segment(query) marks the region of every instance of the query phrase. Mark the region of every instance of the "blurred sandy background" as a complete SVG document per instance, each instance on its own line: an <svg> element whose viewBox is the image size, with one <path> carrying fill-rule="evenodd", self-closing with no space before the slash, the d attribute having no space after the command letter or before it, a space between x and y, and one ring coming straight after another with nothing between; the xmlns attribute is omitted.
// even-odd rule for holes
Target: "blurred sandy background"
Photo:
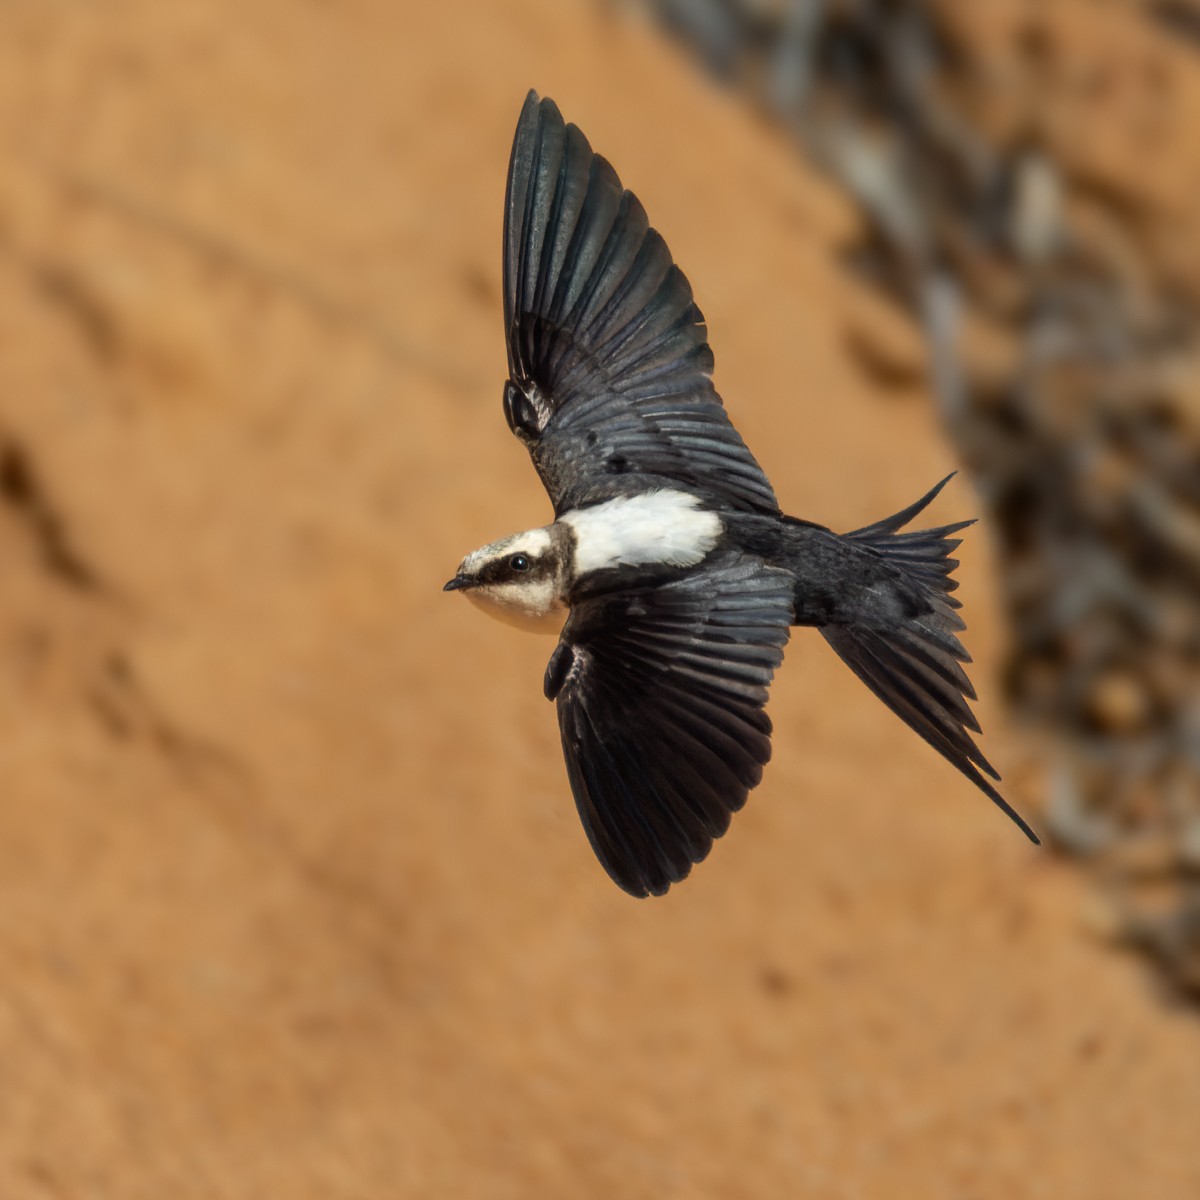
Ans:
<svg viewBox="0 0 1200 1200"><path fill-rule="evenodd" d="M553 643L489 621L439 587L468 548L550 515L535 475L502 421L499 241L504 174L514 121L528 86L553 96L638 193L692 280L717 352L717 384L789 511L849 529L899 508L957 464L920 389L883 396L851 359L847 334L896 319L836 265L850 210L733 97L716 91L646 20L583 3L17 2L0 8L0 1196L6 1197L206 1197L1192 1197L1200 1193L1200 1028L1087 932L1088 892L1071 869L1034 850L958 776L871 698L816 637L798 630L772 695L777 757L711 860L663 901L636 903L616 890L595 863L574 813L541 675ZM1039 778L996 698L1002 635L986 527L964 545L961 574L988 753L1005 774L1010 799L1037 813ZM979 507L965 480L937 502L947 521Z"/></svg>

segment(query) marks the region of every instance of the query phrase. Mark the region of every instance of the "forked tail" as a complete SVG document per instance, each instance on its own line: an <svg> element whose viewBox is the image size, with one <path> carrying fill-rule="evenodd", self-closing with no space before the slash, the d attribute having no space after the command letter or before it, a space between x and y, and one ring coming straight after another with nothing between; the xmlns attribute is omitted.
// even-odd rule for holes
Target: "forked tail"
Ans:
<svg viewBox="0 0 1200 1200"><path fill-rule="evenodd" d="M843 536L847 540L880 556L895 569L887 573L895 594L886 619L878 618L821 626L821 633L839 656L876 696L972 781L1038 845L1038 836L989 781L1001 778L970 736L981 729L967 702L977 695L961 664L972 661L956 634L966 627L956 610L962 606L951 594L959 585L951 576L959 561L949 556L962 540L951 536L975 522L969 520L935 528L904 533L898 532L920 514L953 476L948 476L912 505L890 517Z"/></svg>

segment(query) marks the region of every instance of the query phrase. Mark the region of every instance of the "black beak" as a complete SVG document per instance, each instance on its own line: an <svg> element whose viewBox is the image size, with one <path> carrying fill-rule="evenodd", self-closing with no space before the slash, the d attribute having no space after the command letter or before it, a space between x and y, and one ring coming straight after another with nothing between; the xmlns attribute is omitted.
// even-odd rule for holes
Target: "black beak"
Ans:
<svg viewBox="0 0 1200 1200"><path fill-rule="evenodd" d="M460 575L458 575L447 582L443 587L443 591L447 592L469 587L472 581Z"/></svg>

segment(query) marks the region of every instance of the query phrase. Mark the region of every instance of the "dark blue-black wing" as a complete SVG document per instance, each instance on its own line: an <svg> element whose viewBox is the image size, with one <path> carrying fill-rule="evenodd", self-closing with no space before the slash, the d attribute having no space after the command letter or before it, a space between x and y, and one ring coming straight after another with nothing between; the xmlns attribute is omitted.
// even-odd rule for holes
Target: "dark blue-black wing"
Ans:
<svg viewBox="0 0 1200 1200"><path fill-rule="evenodd" d="M594 851L614 882L636 897L663 893L702 860L756 785L769 758L771 723L764 710L771 678L781 661L792 613L792 586L789 577L733 555L662 586L613 593L575 605L546 674L546 695L556 699L565 760L578 811Z"/></svg>
<svg viewBox="0 0 1200 1200"><path fill-rule="evenodd" d="M702 314L693 301L691 287L635 196L624 189L609 162L594 153L579 128L564 122L555 104L530 92L520 116L511 157L505 205L504 256L504 303L510 379L505 388L505 412L511 429L526 444L557 513L651 486L682 486L743 510L776 512L779 508L768 480L730 422L711 380L713 361Z"/></svg>

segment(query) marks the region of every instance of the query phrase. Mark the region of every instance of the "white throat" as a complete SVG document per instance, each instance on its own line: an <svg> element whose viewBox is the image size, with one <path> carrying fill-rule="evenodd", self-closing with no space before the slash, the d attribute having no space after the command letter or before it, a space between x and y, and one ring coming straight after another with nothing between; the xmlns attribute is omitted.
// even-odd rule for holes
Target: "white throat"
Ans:
<svg viewBox="0 0 1200 1200"><path fill-rule="evenodd" d="M571 511L558 519L574 532L574 572L577 577L596 571L627 565L652 564L688 566L697 564L715 547L722 533L722 522L716 513L702 509L697 496L673 490L658 490L638 495L616 498L589 508Z"/></svg>
<svg viewBox="0 0 1200 1200"><path fill-rule="evenodd" d="M499 588L465 593L469 601L478 608L499 621L524 631L557 635L561 632L567 610L556 597L551 595L532 597L528 592L512 587L506 592Z"/></svg>

